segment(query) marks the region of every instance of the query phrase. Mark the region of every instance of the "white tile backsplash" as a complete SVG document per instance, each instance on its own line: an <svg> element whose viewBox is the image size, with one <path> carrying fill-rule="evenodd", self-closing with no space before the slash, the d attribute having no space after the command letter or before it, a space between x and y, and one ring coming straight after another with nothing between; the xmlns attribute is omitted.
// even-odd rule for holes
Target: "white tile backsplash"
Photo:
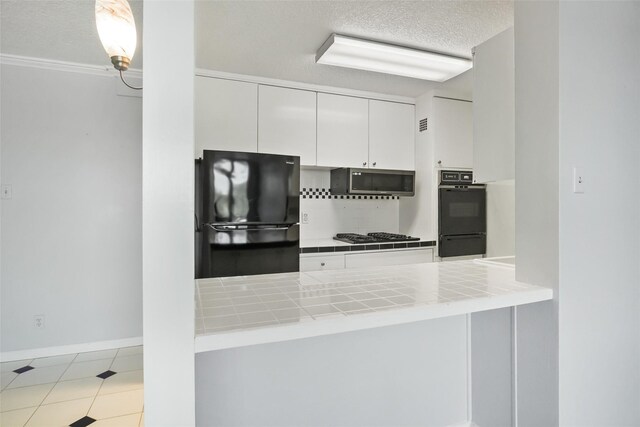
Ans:
<svg viewBox="0 0 640 427"><path fill-rule="evenodd" d="M364 200L354 199L310 199L300 198L300 208L301 240L332 238L336 233L349 232L364 234L370 232L381 231L395 233L399 233L399 199L370 199ZM330 170L313 170L302 169L301 174L301 188L316 188L329 190L330 185ZM306 212L308 220L307 224L302 224L302 216Z"/></svg>

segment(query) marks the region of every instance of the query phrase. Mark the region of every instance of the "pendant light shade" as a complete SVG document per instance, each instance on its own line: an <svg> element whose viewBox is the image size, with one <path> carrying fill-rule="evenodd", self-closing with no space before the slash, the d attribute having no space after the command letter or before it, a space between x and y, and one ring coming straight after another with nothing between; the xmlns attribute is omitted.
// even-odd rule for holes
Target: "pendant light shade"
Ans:
<svg viewBox="0 0 640 427"><path fill-rule="evenodd" d="M95 7L96 23L99 36L103 46L110 58L114 66L117 70L124 71L128 69L131 60L135 52L137 40L136 30L134 18L129 4L127 0L96 0Z"/></svg>

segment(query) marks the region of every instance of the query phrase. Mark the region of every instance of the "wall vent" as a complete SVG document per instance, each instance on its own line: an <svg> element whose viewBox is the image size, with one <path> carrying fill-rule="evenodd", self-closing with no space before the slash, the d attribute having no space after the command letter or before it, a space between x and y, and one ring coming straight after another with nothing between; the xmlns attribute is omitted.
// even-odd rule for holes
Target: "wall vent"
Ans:
<svg viewBox="0 0 640 427"><path fill-rule="evenodd" d="M419 121L419 132L422 132L427 130L428 124L428 118L424 118Z"/></svg>

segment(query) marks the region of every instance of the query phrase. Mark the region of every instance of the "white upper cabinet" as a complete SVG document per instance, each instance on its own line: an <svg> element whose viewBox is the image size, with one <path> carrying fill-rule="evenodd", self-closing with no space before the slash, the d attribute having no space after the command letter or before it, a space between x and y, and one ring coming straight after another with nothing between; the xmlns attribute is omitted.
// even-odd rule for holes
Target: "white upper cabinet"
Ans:
<svg viewBox="0 0 640 427"><path fill-rule="evenodd" d="M473 114L472 103L468 101L437 97L433 97L433 104L434 157L436 167L453 169L458 168L469 169L473 167Z"/></svg>
<svg viewBox="0 0 640 427"><path fill-rule="evenodd" d="M415 106L413 105L374 100L369 100L369 154L368 167L382 169L415 170L415 132L414 128L415 118Z"/></svg>
<svg viewBox="0 0 640 427"><path fill-rule="evenodd" d="M300 156L301 165L316 165L316 92L278 87L260 85L258 101L258 152L267 153Z"/></svg>
<svg viewBox="0 0 640 427"><path fill-rule="evenodd" d="M300 156L300 163L305 166L369 168L415 170L415 106L407 104L273 86L215 78L195 76L195 123L196 157L201 157L203 149L254 152Z"/></svg>
<svg viewBox="0 0 640 427"><path fill-rule="evenodd" d="M317 94L317 165L332 167L367 167L369 154L369 108L367 99L321 93Z"/></svg>
<svg viewBox="0 0 640 427"><path fill-rule="evenodd" d="M258 84L196 76L195 81L195 157L201 157L203 149L253 152L257 151L257 136Z"/></svg>
<svg viewBox="0 0 640 427"><path fill-rule="evenodd" d="M515 88L514 31L512 27L475 48L473 73L474 85L473 121L474 125L474 178L479 182L515 179Z"/></svg>

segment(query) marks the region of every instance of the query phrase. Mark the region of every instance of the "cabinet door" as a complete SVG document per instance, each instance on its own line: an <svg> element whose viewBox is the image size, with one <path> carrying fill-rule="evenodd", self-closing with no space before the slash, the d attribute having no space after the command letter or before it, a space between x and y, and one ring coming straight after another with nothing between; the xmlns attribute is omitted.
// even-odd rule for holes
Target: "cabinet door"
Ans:
<svg viewBox="0 0 640 427"><path fill-rule="evenodd" d="M430 248L426 249L422 249L398 251L389 251L372 253L356 254L345 254L345 268L353 268L383 266L398 265L421 263L428 263L433 262L433 249Z"/></svg>
<svg viewBox="0 0 640 427"><path fill-rule="evenodd" d="M315 255L301 255L299 266L301 272L310 271L332 270L339 269L344 269L344 255L323 255L319 256L314 254Z"/></svg>
<svg viewBox="0 0 640 427"><path fill-rule="evenodd" d="M301 165L316 165L316 93L308 91L259 85L258 134L258 152L265 153L300 156Z"/></svg>
<svg viewBox="0 0 640 427"><path fill-rule="evenodd" d="M202 149L252 152L257 152L258 84L195 76L195 141L196 157L202 157Z"/></svg>
<svg viewBox="0 0 640 427"><path fill-rule="evenodd" d="M368 143L369 133L368 100L359 98L329 94L318 93L317 106L317 165L333 167L355 167L359 168L366 167L368 160Z"/></svg>
<svg viewBox="0 0 640 427"><path fill-rule="evenodd" d="M474 178L479 182L485 182L515 179L515 85L514 32L512 27L475 48L473 73L474 81L473 123L474 137L474 153L473 158Z"/></svg>
<svg viewBox="0 0 640 427"><path fill-rule="evenodd" d="M472 103L468 101L434 97L433 101L434 115L434 142L436 167L449 168L473 168L473 134Z"/></svg>
<svg viewBox="0 0 640 427"><path fill-rule="evenodd" d="M415 116L415 107L412 105L373 100L369 100L369 168L388 169L415 170L415 134L414 130Z"/></svg>

